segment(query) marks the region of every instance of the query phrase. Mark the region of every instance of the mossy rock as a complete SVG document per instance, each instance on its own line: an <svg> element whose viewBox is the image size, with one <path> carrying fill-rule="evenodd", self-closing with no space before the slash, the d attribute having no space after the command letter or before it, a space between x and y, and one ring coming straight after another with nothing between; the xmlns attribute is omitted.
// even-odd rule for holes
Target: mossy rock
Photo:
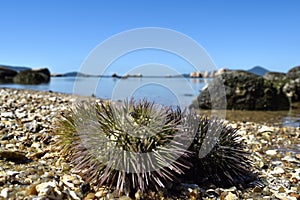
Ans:
<svg viewBox="0 0 300 200"><path fill-rule="evenodd" d="M264 76L265 79L272 81L281 82L287 79L287 75L285 73L277 72L267 72Z"/></svg>
<svg viewBox="0 0 300 200"><path fill-rule="evenodd" d="M220 109L249 110L288 110L290 107L290 103L289 99L286 95L281 88L277 88L272 81L267 80L260 76L244 71L233 71L231 72L227 72L221 75L216 77L200 94L190 107L190 108L213 109ZM222 96L220 90L223 87L225 90L225 95ZM210 93L214 94L212 100ZM224 102L227 106L225 108Z"/></svg>

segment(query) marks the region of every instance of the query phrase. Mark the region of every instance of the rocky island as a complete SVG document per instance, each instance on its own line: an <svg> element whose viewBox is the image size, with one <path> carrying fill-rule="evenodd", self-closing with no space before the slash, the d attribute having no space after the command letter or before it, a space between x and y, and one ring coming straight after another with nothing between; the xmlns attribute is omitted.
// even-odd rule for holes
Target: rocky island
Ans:
<svg viewBox="0 0 300 200"><path fill-rule="evenodd" d="M33 85L45 83L49 83L50 81L50 73L49 69L45 68L36 69L32 69L24 67L18 67L6 66L0 65L0 83L12 83L29 85Z"/></svg>

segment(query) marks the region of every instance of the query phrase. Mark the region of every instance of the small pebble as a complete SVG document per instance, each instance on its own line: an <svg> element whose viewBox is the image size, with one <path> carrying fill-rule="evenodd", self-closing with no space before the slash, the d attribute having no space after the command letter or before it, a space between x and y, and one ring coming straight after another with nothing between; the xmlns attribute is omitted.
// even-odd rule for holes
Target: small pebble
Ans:
<svg viewBox="0 0 300 200"><path fill-rule="evenodd" d="M271 171L271 174L283 174L285 172L283 168L279 167L275 167L273 171Z"/></svg>
<svg viewBox="0 0 300 200"><path fill-rule="evenodd" d="M5 199L7 199L9 194L10 189L9 188L5 188L1 190L0 195L2 197Z"/></svg>
<svg viewBox="0 0 300 200"><path fill-rule="evenodd" d="M86 197L85 196L84 200L91 200L95 199L95 194L93 193L88 193Z"/></svg>
<svg viewBox="0 0 300 200"><path fill-rule="evenodd" d="M262 189L260 187L256 186L253 190L253 192L257 193L261 193L262 191Z"/></svg>
<svg viewBox="0 0 300 200"><path fill-rule="evenodd" d="M233 192L228 192L227 197L226 195L225 200L238 200L239 199L236 195L236 194L231 193Z"/></svg>
<svg viewBox="0 0 300 200"><path fill-rule="evenodd" d="M27 196L34 195L38 195L38 193L36 189L36 185L34 184L32 185L30 185L26 190L26 194Z"/></svg>
<svg viewBox="0 0 300 200"><path fill-rule="evenodd" d="M81 186L80 184L80 190L82 194L85 194L90 191L90 184L87 182L84 183L83 182Z"/></svg>
<svg viewBox="0 0 300 200"><path fill-rule="evenodd" d="M267 150L266 153L267 155L274 156L277 154L277 150Z"/></svg>

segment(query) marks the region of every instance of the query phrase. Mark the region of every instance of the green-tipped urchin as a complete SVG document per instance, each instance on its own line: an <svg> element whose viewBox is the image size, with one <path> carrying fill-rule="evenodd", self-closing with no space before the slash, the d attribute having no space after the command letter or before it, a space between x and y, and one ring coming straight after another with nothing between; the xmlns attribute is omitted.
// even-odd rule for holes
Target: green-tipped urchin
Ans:
<svg viewBox="0 0 300 200"><path fill-rule="evenodd" d="M205 116L193 118L199 122L197 131L192 144L189 149L193 153L189 160L193 166L190 170L188 170L185 176L186 181L188 179L202 186L208 186L212 184L219 187L242 186L247 184L255 179L255 174L251 171L254 169L250 153L247 148L241 136L237 133L238 129L227 126L221 121L215 118L210 119Z"/></svg>
<svg viewBox="0 0 300 200"><path fill-rule="evenodd" d="M140 190L144 191L150 187L156 189L165 186L166 181L172 181L176 176L176 174L183 174L185 169L189 168L190 164L183 159L188 155L187 147L189 147L192 131L186 120L182 115L180 110L160 106L144 101L136 103L133 101L125 101L123 104L113 103L78 104L62 122L57 130L64 153L71 161L75 165L75 169L80 170L83 176L86 180L99 187L104 185L109 187L113 187L118 191Z"/></svg>

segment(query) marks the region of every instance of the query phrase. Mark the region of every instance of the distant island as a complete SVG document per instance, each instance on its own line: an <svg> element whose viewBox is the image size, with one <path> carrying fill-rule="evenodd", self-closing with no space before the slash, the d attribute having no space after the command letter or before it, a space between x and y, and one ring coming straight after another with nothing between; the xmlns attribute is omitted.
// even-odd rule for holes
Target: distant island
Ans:
<svg viewBox="0 0 300 200"><path fill-rule="evenodd" d="M114 73L111 75L93 75L75 71L61 74L51 74L52 77L108 77L125 79L126 78L142 78L140 77L149 78L157 77L168 78L176 78L180 77L189 78L212 78L227 71L236 71L226 68L220 68L222 69L211 71L192 72L188 74L187 73L176 75L163 75L159 76L155 75L152 76L140 74L128 74L122 75ZM269 72L270 71L260 66L256 66L246 71L247 71L260 76L264 76L265 74Z"/></svg>
<svg viewBox="0 0 300 200"><path fill-rule="evenodd" d="M2 65L0 63L0 67L2 68L6 68L14 71L20 72L19 71L29 70L33 69L29 67L17 66Z"/></svg>
<svg viewBox="0 0 300 200"><path fill-rule="evenodd" d="M260 66L256 66L248 70L247 71L260 76L264 76L265 74L269 72L270 71Z"/></svg>
<svg viewBox="0 0 300 200"><path fill-rule="evenodd" d="M237 71L227 68L221 68L221 69L210 71L198 71L176 75L168 75L152 76L141 74L127 74L123 75L114 73L115 74L109 75L98 75L88 74L76 71L74 71L63 73L50 73L50 69L46 69L49 71L51 77L94 77L117 78L123 79L130 78L151 78L155 77L164 78L177 78L181 77L188 78L212 78L225 72L232 71ZM0 65L0 82L4 83L9 82L13 82L13 77L19 73L25 71L28 73L31 72L36 72L36 69L33 69L29 67L22 66L18 66ZM259 66L256 66L246 71L247 71L260 76L264 76L265 74L269 72L269 70L268 70L263 67ZM40 82L35 82L38 83Z"/></svg>

